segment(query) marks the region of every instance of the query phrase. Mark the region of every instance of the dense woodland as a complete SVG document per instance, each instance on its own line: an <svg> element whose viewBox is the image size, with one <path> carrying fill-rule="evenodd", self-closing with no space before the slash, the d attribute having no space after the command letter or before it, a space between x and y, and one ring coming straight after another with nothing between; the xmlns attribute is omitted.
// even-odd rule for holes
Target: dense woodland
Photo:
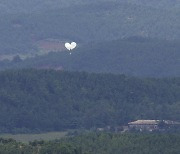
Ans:
<svg viewBox="0 0 180 154"><path fill-rule="evenodd" d="M171 134L167 135L163 134L159 135L155 134L123 134L101 133L90 133L86 134L57 141L49 141L51 142L43 141L35 141L28 144L19 143L11 139L7 140L3 139L0 139L1 144L0 145L0 153L5 154L30 154L34 153L41 154L121 154L119 153L128 154L157 154L161 153L166 154L180 154L180 134Z"/></svg>
<svg viewBox="0 0 180 154"><path fill-rule="evenodd" d="M180 138L179 134L170 135L144 134L117 134L105 133L102 133L98 134L88 134L76 137L68 140L69 141L74 145L79 146L82 148L82 153L93 154L145 154L157 154L161 153L166 154L179 154L180 150L179 146L180 144Z"/></svg>
<svg viewBox="0 0 180 154"><path fill-rule="evenodd" d="M155 119L180 120L180 78L152 79L145 78L143 79L121 75L105 74L90 74L83 72L70 72L47 70L38 70L28 69L26 70L12 70L0 72L0 123L0 132L23 132L46 131L56 131L68 129L83 128L89 129L95 127L104 127L108 125L116 126L126 124L131 120L142 119Z"/></svg>

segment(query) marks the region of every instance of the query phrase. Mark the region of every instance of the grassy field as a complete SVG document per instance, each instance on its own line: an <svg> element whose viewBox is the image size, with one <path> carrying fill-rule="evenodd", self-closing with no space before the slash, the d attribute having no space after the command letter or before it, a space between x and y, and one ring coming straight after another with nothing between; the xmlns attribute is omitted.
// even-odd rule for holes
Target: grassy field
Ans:
<svg viewBox="0 0 180 154"><path fill-rule="evenodd" d="M49 133L35 134L15 134L17 135L9 134L0 134L0 137L3 138L11 138L21 142L28 143L29 141L40 140L53 140L62 138L66 136L67 134L67 132L47 132Z"/></svg>

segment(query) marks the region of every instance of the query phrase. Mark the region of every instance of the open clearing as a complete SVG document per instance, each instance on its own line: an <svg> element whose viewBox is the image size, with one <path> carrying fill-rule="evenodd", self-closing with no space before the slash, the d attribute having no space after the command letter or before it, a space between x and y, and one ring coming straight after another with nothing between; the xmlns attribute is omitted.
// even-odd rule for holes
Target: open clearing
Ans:
<svg viewBox="0 0 180 154"><path fill-rule="evenodd" d="M16 140L17 141L27 143L30 141L39 140L51 140L60 139L66 136L67 134L67 132L47 132L49 133L35 134L14 134L16 135L10 134L0 134L0 137L3 138L11 138Z"/></svg>

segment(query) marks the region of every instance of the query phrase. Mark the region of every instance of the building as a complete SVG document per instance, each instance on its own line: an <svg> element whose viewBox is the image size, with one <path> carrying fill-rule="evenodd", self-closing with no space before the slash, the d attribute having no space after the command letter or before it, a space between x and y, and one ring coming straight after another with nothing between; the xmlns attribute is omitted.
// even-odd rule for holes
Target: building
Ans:
<svg viewBox="0 0 180 154"><path fill-rule="evenodd" d="M158 120L136 120L138 121L129 122L128 125L130 129L140 130L141 131L146 130L150 131L157 130L158 129L158 125L160 121Z"/></svg>
<svg viewBox="0 0 180 154"><path fill-rule="evenodd" d="M141 131L147 130L148 131L150 131L164 129L168 129L173 127L176 126L180 127L180 122L173 121L167 120L138 120L136 121L130 122L128 123L129 129L133 129Z"/></svg>

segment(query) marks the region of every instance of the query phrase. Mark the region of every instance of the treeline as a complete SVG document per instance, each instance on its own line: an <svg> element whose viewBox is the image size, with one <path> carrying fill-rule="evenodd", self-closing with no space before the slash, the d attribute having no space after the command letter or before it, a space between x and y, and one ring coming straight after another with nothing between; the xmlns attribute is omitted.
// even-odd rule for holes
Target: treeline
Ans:
<svg viewBox="0 0 180 154"><path fill-rule="evenodd" d="M82 150L78 147L76 147L69 143L57 143L53 142L37 141L31 142L28 144L21 143L16 141L12 139L6 139L0 138L0 153L3 154L82 154Z"/></svg>
<svg viewBox="0 0 180 154"><path fill-rule="evenodd" d="M159 135L155 134L123 134L101 133L88 133L90 134L85 134L78 136L55 141L35 141L28 144L19 143L13 140L9 139L0 139L1 144L0 145L0 153L7 154L30 154L34 153L43 154L121 154L119 153L128 154L157 154L161 153L166 154L180 154L180 134L171 134L167 135L163 134Z"/></svg>
<svg viewBox="0 0 180 154"><path fill-rule="evenodd" d="M157 119L180 120L180 78L154 79L141 79L122 75L104 74L91 74L83 72L70 72L47 70L40 70L28 69L26 70L12 70L0 72L0 133L9 132L13 133L22 132L47 131L57 131L67 129L85 128L88 129L95 127L104 127L108 125L114 126L126 124L131 120L142 119Z"/></svg>
<svg viewBox="0 0 180 154"><path fill-rule="evenodd" d="M80 146L82 150L82 153L89 154L141 154L157 154L161 153L166 154L179 154L180 150L180 136L179 134L169 135L161 134L163 135L151 134L121 134L103 133L97 134L91 133L93 134L87 134L73 138L68 140L68 143L72 143L73 145Z"/></svg>

